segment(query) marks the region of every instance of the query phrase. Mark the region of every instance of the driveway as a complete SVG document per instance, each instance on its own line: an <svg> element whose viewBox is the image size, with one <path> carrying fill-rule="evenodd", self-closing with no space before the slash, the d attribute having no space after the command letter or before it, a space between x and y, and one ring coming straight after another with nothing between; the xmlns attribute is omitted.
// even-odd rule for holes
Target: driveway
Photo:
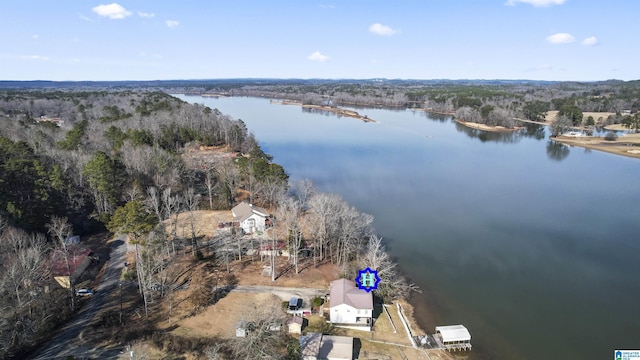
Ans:
<svg viewBox="0 0 640 360"><path fill-rule="evenodd" d="M117 290L120 276L126 253L126 246L125 237L121 235L111 244L110 258L106 265L105 271L101 282L97 287L95 293L66 327L57 330L57 334L37 351L28 357L28 359L63 359L71 356L82 359L93 359L114 358L119 355L121 348L96 348L88 345L91 339L83 339L84 329L90 326L95 316L98 316L106 303L109 294Z"/></svg>
<svg viewBox="0 0 640 360"><path fill-rule="evenodd" d="M271 293L277 296L284 301L288 301L292 296L309 300L317 296L322 297L328 293L328 289L310 288L295 288L272 286L248 285L238 285L231 291L234 292L269 293Z"/></svg>

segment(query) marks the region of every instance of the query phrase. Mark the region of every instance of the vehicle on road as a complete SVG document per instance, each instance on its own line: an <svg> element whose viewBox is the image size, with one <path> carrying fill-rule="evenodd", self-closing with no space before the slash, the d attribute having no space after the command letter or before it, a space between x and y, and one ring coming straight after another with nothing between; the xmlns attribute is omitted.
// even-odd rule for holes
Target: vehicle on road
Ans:
<svg viewBox="0 0 640 360"><path fill-rule="evenodd" d="M76 295L82 297L94 295L94 290L84 288L86 289L77 289L75 293Z"/></svg>

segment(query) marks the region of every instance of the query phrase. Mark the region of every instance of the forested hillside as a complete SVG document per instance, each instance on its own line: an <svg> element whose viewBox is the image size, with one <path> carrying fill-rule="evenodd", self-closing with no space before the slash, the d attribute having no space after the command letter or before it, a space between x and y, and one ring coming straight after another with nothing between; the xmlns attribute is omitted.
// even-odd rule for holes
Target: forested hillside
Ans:
<svg viewBox="0 0 640 360"><path fill-rule="evenodd" d="M246 179L251 175L259 181L277 180L286 182L287 177L281 167L271 163L271 158L261 151L255 139L241 120L234 120L210 108L184 103L163 93L123 92L35 92L6 92L0 99L0 113L2 123L0 143L3 153L0 186L0 214L12 224L29 231L45 232L45 224L52 215L68 216L76 231L82 233L108 222L111 215L138 191L154 186L161 189L170 188L175 194L194 186L197 193L209 197L206 202L215 208L225 208L231 206L230 188L238 189L239 179L228 179L221 173L207 175L207 171L215 171L214 166L203 164L187 167L180 157L187 144L227 147L229 152L245 154L255 168L242 167L246 172L238 175ZM210 193L202 190L199 180L208 176L216 181Z"/></svg>
<svg viewBox="0 0 640 360"><path fill-rule="evenodd" d="M152 212L154 202L170 212L157 215L162 219L182 211L208 208L229 209L245 188L250 188L253 202L267 206L275 194L274 188L285 189L288 175L265 154L241 120L235 120L207 107L191 105L160 92L9 91L0 94L0 256L0 299L4 309L0 314L0 358L21 353L35 344L75 312L72 282L70 292L64 289L45 291L52 269L49 260L56 253L68 254L64 241L69 234L84 235L102 231L123 229L134 234L148 232L158 220ZM187 148L198 149L200 145L214 148L224 155L186 162L184 155Z"/></svg>

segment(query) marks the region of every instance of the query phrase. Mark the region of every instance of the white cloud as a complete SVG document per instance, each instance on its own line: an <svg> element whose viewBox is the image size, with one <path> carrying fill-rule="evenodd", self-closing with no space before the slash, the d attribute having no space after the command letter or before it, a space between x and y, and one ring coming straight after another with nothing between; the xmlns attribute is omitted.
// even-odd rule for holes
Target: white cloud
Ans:
<svg viewBox="0 0 640 360"><path fill-rule="evenodd" d="M133 14L120 5L116 3L101 5L96 6L91 10L100 16L105 17L112 19L123 19Z"/></svg>
<svg viewBox="0 0 640 360"><path fill-rule="evenodd" d="M387 36L391 36L400 33L400 31L398 30L393 29L389 26L378 23L375 23L368 27L370 32L378 35Z"/></svg>
<svg viewBox="0 0 640 360"><path fill-rule="evenodd" d="M543 64L543 65L536 66L523 70L526 72L538 72L549 71L553 70L553 67L552 66L547 64Z"/></svg>
<svg viewBox="0 0 640 360"><path fill-rule="evenodd" d="M47 61L49 58L45 56L33 55L29 55L31 56L23 56L24 59L36 60Z"/></svg>
<svg viewBox="0 0 640 360"><path fill-rule="evenodd" d="M595 36L591 36L591 37L586 38L582 41L582 45L588 46L592 46L597 44L598 42L597 38Z"/></svg>
<svg viewBox="0 0 640 360"><path fill-rule="evenodd" d="M94 21L90 18L82 14L78 14L78 17L83 20L88 22L92 22Z"/></svg>
<svg viewBox="0 0 640 360"><path fill-rule="evenodd" d="M505 5L514 6L518 3L524 3L529 4L535 7L546 7L554 5L559 5L563 4L566 0L508 0L505 4Z"/></svg>
<svg viewBox="0 0 640 360"><path fill-rule="evenodd" d="M38 39L39 37L40 36L36 34L31 37L34 39Z"/></svg>
<svg viewBox="0 0 640 360"><path fill-rule="evenodd" d="M567 33L559 33L548 36L546 39L549 43L554 44L567 44L572 43L576 40L575 39L571 34Z"/></svg>
<svg viewBox="0 0 640 360"><path fill-rule="evenodd" d="M308 56L308 59L312 61L323 62L327 61L329 58L329 57L320 53L320 51L317 51Z"/></svg>
<svg viewBox="0 0 640 360"><path fill-rule="evenodd" d="M152 18L156 15L153 13L148 13L140 11L137 12L137 13L139 17L148 18Z"/></svg>
<svg viewBox="0 0 640 360"><path fill-rule="evenodd" d="M166 26L170 28L174 28L178 27L180 23L178 21L172 20L166 20L165 22Z"/></svg>

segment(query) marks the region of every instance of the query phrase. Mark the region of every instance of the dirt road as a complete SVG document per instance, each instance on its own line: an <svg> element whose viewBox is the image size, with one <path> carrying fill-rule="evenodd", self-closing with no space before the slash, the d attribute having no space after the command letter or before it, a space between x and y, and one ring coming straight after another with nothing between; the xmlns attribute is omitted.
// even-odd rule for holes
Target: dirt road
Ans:
<svg viewBox="0 0 640 360"><path fill-rule="evenodd" d="M122 236L112 242L110 256L102 280L95 293L67 326L58 330L57 334L40 349L29 357L29 359L63 359L71 356L83 359L93 359L116 358L120 352L121 348L96 348L89 346L83 337L84 330L89 327L95 316L99 314L107 302L108 295L118 290L120 274L124 263L126 251L125 238Z"/></svg>

